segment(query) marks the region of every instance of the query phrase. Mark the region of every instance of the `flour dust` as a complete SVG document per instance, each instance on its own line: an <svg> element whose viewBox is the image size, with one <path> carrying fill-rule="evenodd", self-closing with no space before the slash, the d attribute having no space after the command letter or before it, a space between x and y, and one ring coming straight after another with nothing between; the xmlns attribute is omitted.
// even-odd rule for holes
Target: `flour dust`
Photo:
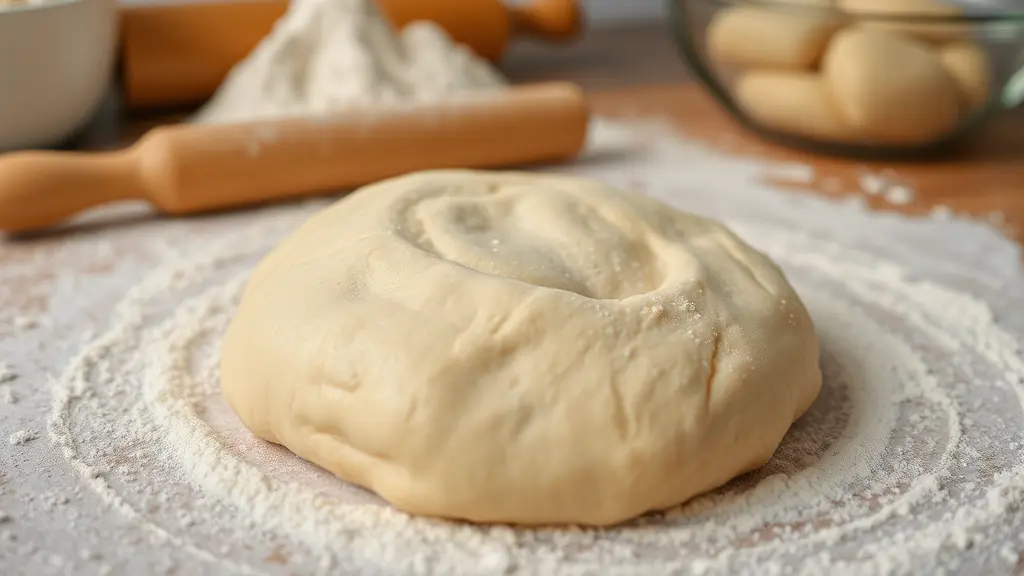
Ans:
<svg viewBox="0 0 1024 576"><path fill-rule="evenodd" d="M153 252L157 262L104 318L56 383L49 435L84 483L101 496L107 507L214 573L475 574L920 574L924 573L1011 574L1024 547L1024 369L1020 348L1024 286L1012 244L984 227L952 217L933 221L870 213L859 206L778 191L763 183L765 171L781 167L721 155L679 138L657 123L598 121L588 160L547 169L597 178L721 220L782 265L810 311L820 334L825 381L819 400L794 426L769 464L683 506L610 529L527 529L473 525L405 516L372 495L248 434L225 405L217 389L218 346L252 266L324 202L316 201L190 223L168 222L138 234L172 248Z"/></svg>

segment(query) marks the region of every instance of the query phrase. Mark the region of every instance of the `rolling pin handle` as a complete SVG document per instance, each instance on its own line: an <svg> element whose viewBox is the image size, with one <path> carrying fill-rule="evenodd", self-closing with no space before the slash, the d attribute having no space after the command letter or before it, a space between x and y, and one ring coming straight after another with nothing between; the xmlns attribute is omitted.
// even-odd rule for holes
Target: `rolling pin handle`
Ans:
<svg viewBox="0 0 1024 576"><path fill-rule="evenodd" d="M582 16L578 0L533 0L529 3L521 6L509 6L508 11L512 21L513 30L517 34L542 38L549 40L568 40L577 35L582 27Z"/></svg>
<svg viewBox="0 0 1024 576"><path fill-rule="evenodd" d="M149 200L164 213L181 215L283 200L287 198L336 192L417 170L460 167L484 169L551 161L574 156L585 143L589 114L583 90L571 83L551 83L461 95L445 102L422 102L400 107L386 107L369 114L360 110L341 111L336 116L287 118L241 123L183 124L154 128L128 150L107 153L27 152L0 156L0 230L16 232L51 226L85 209L104 202L134 198Z"/></svg>
<svg viewBox="0 0 1024 576"><path fill-rule="evenodd" d="M143 197L142 184L133 155L129 152L89 153L76 153L45 151L27 151L10 153L0 156L0 230L14 233L53 226L91 207L108 202Z"/></svg>

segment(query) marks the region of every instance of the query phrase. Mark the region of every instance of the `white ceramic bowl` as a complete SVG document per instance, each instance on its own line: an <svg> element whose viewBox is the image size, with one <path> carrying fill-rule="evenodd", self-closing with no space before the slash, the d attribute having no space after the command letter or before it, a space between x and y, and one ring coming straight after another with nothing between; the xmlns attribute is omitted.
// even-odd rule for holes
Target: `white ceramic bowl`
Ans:
<svg viewBox="0 0 1024 576"><path fill-rule="evenodd" d="M111 82L117 47L118 12L116 0L37 0L37 3L0 7L0 152L14 149L44 147L60 143L84 127L103 100Z"/></svg>

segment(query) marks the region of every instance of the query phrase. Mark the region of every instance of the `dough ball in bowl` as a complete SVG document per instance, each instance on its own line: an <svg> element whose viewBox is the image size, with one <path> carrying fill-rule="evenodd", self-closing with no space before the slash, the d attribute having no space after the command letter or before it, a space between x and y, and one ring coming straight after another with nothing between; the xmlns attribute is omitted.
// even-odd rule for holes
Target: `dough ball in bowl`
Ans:
<svg viewBox="0 0 1024 576"><path fill-rule="evenodd" d="M394 506L410 513L488 522L610 525L651 510L668 508L766 463L793 421L809 407L820 389L817 339L808 313L776 265L719 224L589 180L546 175L465 171L429 171L368 185L313 217L265 258L251 277L223 344L221 374L224 396L243 422L256 434L380 495Z"/></svg>

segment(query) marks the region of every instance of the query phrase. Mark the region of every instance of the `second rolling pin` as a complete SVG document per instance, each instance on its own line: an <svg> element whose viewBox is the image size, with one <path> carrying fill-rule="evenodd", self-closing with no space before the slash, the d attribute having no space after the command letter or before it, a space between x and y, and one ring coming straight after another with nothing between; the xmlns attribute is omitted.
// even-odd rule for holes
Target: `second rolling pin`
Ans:
<svg viewBox="0 0 1024 576"><path fill-rule="evenodd" d="M163 212L178 215L227 208L349 188L412 171L436 168L488 168L569 159L581 150L586 134L589 114L582 90L572 83L546 83L466 96L441 103L428 103L379 109L355 109L330 116L223 125L185 124L155 128L127 150L101 153L30 151L0 155L0 231L21 232L53 226L91 206L123 199L147 199Z"/></svg>

